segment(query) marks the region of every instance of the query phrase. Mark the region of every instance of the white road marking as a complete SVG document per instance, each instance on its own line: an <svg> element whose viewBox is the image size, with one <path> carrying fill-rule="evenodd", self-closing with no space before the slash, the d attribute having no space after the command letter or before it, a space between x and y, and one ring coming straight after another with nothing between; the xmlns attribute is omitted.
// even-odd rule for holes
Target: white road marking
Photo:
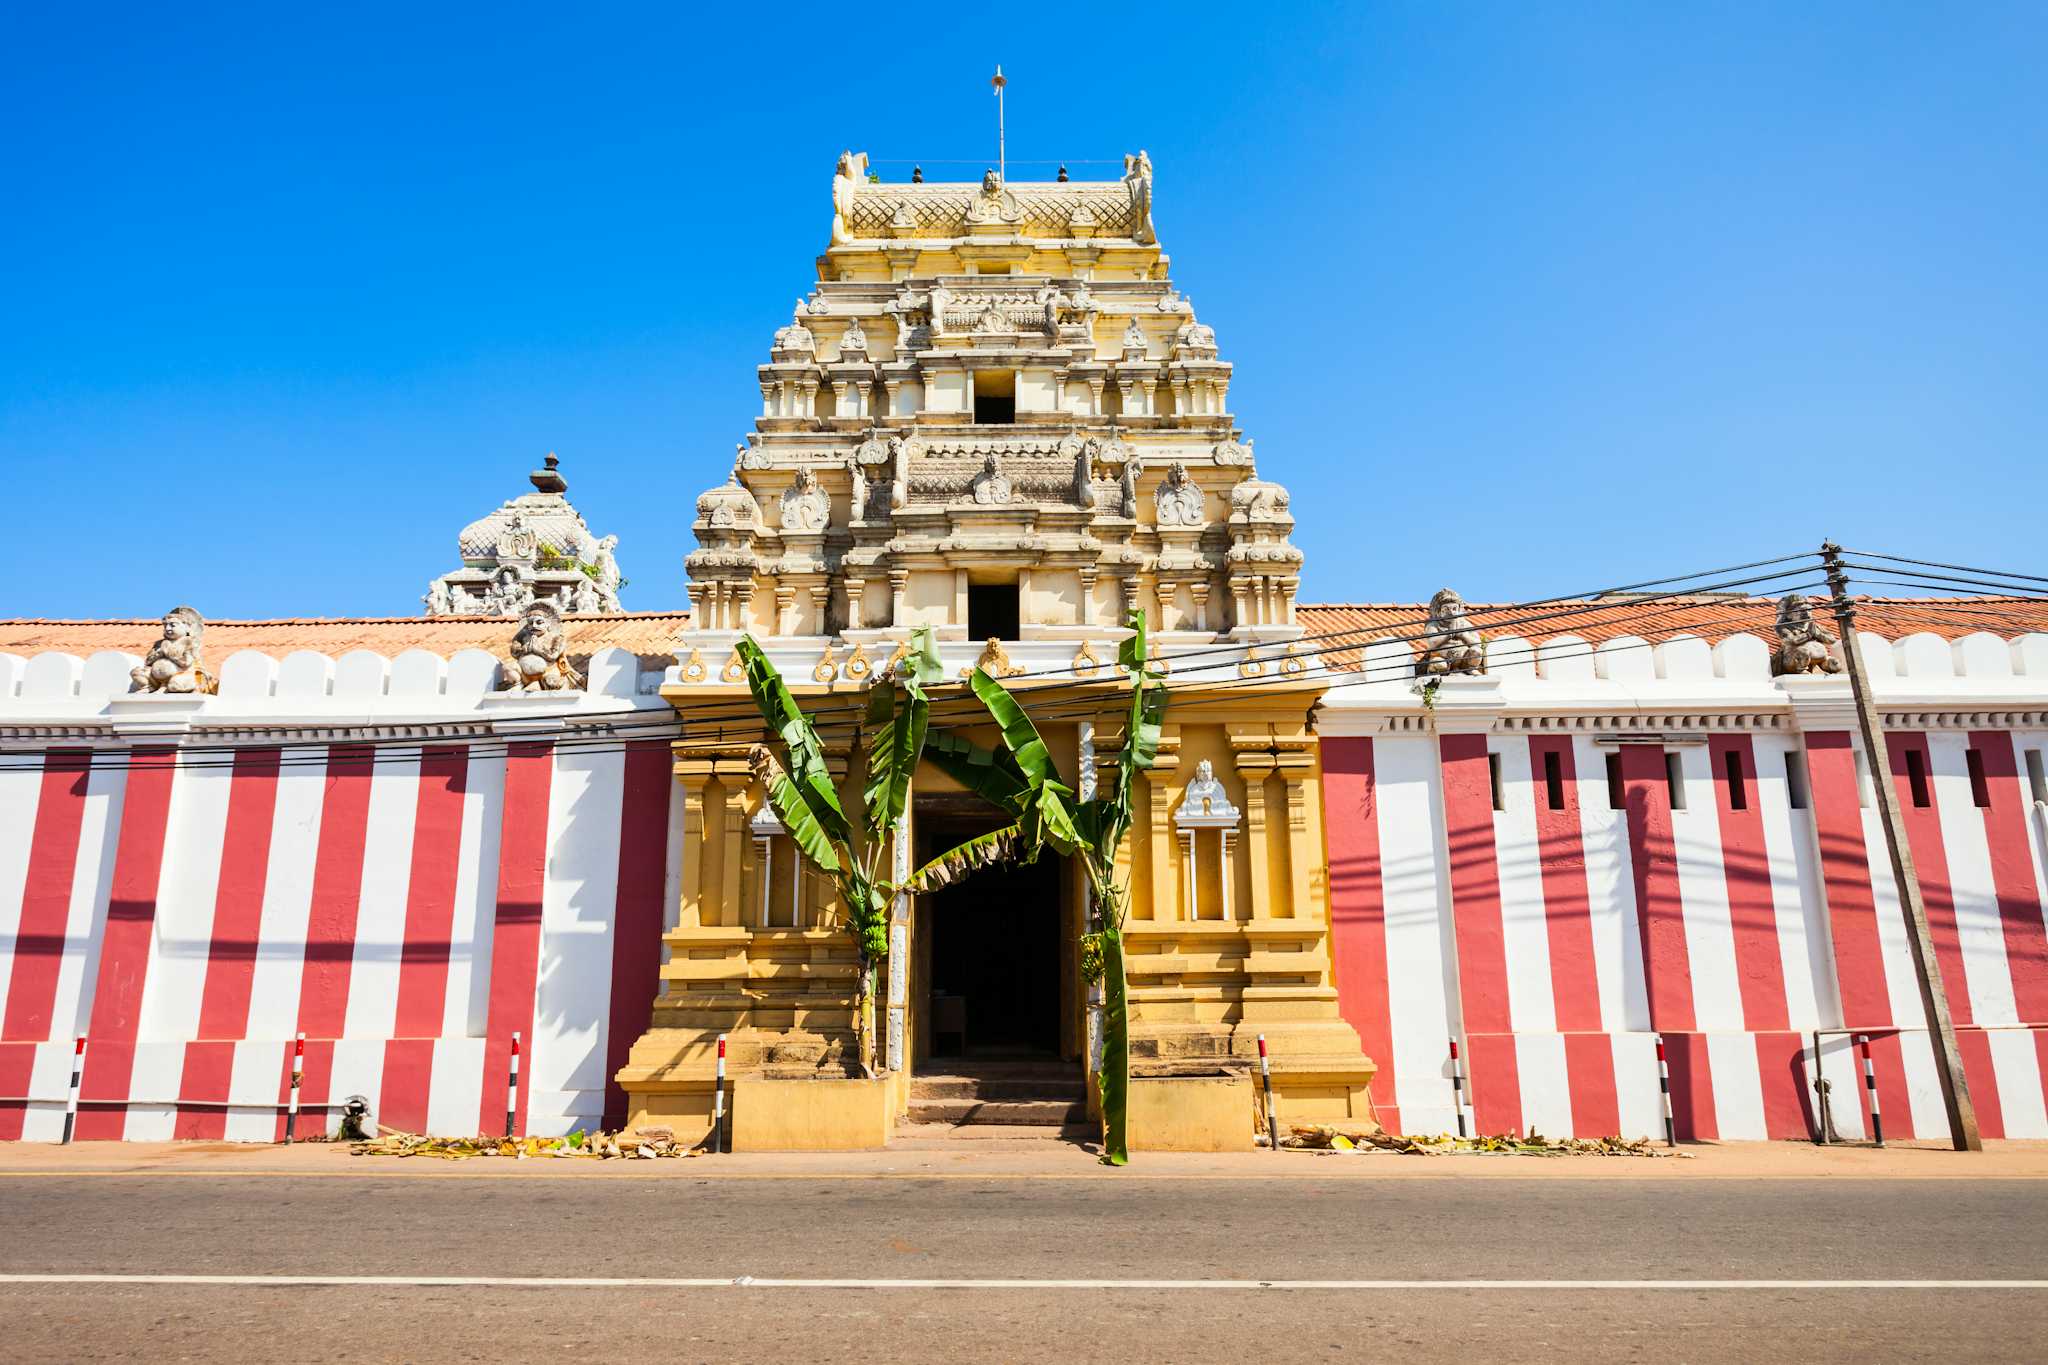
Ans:
<svg viewBox="0 0 2048 1365"><path fill-rule="evenodd" d="M206 1287L549 1288L553 1289L660 1288L999 1290L1099 1290L1198 1291L1221 1290L1395 1291L1432 1290L1488 1291L1767 1290L2048 1290L2048 1279L1360 1279L1356 1280L921 1278L619 1277L255 1274L0 1273L0 1285L168 1285Z"/></svg>

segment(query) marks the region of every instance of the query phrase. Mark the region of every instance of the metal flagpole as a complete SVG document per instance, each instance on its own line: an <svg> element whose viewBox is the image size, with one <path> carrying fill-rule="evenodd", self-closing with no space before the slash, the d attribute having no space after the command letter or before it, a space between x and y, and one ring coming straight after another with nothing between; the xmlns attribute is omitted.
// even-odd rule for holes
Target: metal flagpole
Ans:
<svg viewBox="0 0 2048 1365"><path fill-rule="evenodd" d="M1004 132L1004 90L1006 80L998 64L992 82L998 108L998 141L999 163L998 174L999 180L1006 182L1006 158Z"/></svg>
<svg viewBox="0 0 2048 1365"><path fill-rule="evenodd" d="M1889 756L1880 719L1875 710L1863 665L1840 547L1829 540L1820 547L1862 737L1897 890L1907 923L1908 937L1954 1147L1960 1151L1982 1151L1982 1143L1957 1044L1912 853L1903 835L1897 794L1890 778Z"/></svg>

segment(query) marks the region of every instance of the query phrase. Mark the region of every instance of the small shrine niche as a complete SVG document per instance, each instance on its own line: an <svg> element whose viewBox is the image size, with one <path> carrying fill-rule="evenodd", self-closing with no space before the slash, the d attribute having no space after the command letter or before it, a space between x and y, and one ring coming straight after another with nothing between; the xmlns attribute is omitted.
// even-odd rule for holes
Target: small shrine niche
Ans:
<svg viewBox="0 0 2048 1365"><path fill-rule="evenodd" d="M787 906L778 906L775 894L775 871L778 840L785 840L786 830L764 793L764 798L748 824L748 833L755 846L759 885L758 892L758 926L764 929L801 927L802 856L791 842Z"/></svg>
<svg viewBox="0 0 2048 1365"><path fill-rule="evenodd" d="M1231 803L1221 781L1214 774L1211 762L1205 759L1200 762L1173 817L1177 834L1184 840L1183 907L1189 920L1205 918L1200 898L1202 832L1216 832L1219 864L1220 901L1215 918L1227 921L1235 917L1232 903L1234 843L1242 813Z"/></svg>

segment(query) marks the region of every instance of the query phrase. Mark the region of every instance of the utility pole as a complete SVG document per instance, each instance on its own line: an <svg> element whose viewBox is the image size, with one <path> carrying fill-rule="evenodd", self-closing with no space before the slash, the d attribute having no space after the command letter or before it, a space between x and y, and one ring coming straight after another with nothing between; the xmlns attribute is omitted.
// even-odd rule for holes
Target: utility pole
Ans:
<svg viewBox="0 0 2048 1365"><path fill-rule="evenodd" d="M1006 183L1006 156L1004 136L1004 91L1006 80L998 64L992 81L998 112L998 144L999 160L998 177L999 181Z"/></svg>
<svg viewBox="0 0 2048 1365"><path fill-rule="evenodd" d="M1897 794L1890 777L1889 756L1882 725L1871 699L1839 545L1827 540L1821 550L1862 737L1894 878L1909 930L1908 937L1954 1147L1959 1151L1982 1151L1982 1143L1959 1052L1914 861L1903 831Z"/></svg>

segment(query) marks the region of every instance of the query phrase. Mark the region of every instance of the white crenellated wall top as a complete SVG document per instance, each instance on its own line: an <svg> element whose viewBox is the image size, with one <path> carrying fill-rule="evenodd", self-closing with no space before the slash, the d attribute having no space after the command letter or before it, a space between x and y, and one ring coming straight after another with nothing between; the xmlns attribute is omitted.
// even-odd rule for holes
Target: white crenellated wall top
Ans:
<svg viewBox="0 0 2048 1365"><path fill-rule="evenodd" d="M55 650L27 656L0 652L0 726L119 726L125 716L183 714L197 727L267 724L376 727L490 721L521 711L569 716L669 709L658 693L665 658L650 659L622 648L606 646L589 654L583 690L516 695L498 690L500 659L482 650L461 649L447 657L414 648L390 658L367 650L352 650L336 657L306 649L277 658L252 650L236 651L218 663L218 695L203 697L142 696L131 692L130 672L142 659L122 651L101 651L84 658Z"/></svg>
<svg viewBox="0 0 2048 1365"><path fill-rule="evenodd" d="M1768 711L1787 707L1810 679L1784 680L1771 676L1771 644L1752 634L1734 634L1714 643L1683 634L1651 644L1635 636L1619 636L1596 645L1572 635L1553 636L1535 644L1510 635L1487 640L1487 681L1500 706L1508 710L1605 712L1693 707ZM2030 633L2008 640L1984 631L1949 640L1928 632L1892 640L1867 632L1858 635L1875 698L1884 705L2004 710L2048 707L2048 633ZM1326 713L1350 709L1380 712L1434 709L1412 672L1414 655L1406 641L1382 640L1365 645L1357 672L1338 675L1323 704Z"/></svg>

